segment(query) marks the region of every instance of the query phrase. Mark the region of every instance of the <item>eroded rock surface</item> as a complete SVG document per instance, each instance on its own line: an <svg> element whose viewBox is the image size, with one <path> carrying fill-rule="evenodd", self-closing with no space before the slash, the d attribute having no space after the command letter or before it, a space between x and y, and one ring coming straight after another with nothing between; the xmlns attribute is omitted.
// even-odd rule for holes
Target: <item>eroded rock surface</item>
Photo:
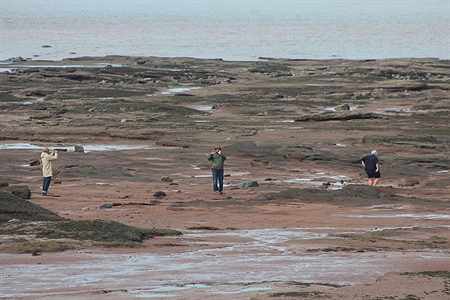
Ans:
<svg viewBox="0 0 450 300"><path fill-rule="evenodd" d="M39 164L35 163L41 150L0 148L0 181L16 186L29 185L31 198L18 203L39 205L51 212L50 216L78 221L91 221L78 228L87 231L91 225L101 229L112 225L106 219L141 228L172 228L196 237L157 238L158 243L138 242L144 246L136 252L157 254L178 253L176 264L186 262L183 253L201 253L200 263L192 269L201 269L207 259L231 261L223 249L232 249L230 255L253 258L261 250L266 257L277 258L288 266L299 260L317 255L317 270L330 270L330 265L319 265L326 256L333 262L346 256L349 262L373 258L372 265L353 273L356 264L339 273L321 272L324 287L308 287L309 295L325 295L333 300L357 297L412 298L443 299L447 292L441 285L450 270L442 261L446 261L450 237L448 228L449 202L450 136L449 117L450 61L431 58L353 61L339 60L298 60L266 59L253 62L236 62L182 58L131 57L109 56L102 58L82 58L53 62L53 68L47 68L48 62L18 60L11 65L12 73L0 73L0 139L5 143L21 143L63 149L54 165L55 174L50 190L58 193L58 198L41 196L42 175ZM225 164L225 195L213 194L208 154L219 144L228 158ZM368 187L360 159L374 149L378 150L382 177L378 187ZM420 276L387 274L375 282L374 273L430 271L434 270L422 288ZM298 287L277 282L267 283L267 277L256 284L286 291L281 297L298 291ZM350 282L357 282L364 273L365 283L346 287L332 286L343 274L348 276ZM222 264L224 278L242 265ZM279 233L265 239L258 236L252 241L247 232L261 232L261 236L273 231ZM296 231L323 236L315 239L292 236ZM257 299L274 299L268 293L257 291L251 295ZM185 289L185 298L204 298L191 290ZM242 182L258 182L258 186L239 189ZM16 214L5 218L19 220L24 211L19 209ZM142 233L128 235L131 240L139 240ZM266 274L262 263L254 274ZM430 287L431 276L443 276ZM212 231L218 235L202 235L202 230ZM268 246L263 249L248 247L253 244ZM83 147L84 151L71 151L75 146ZM148 281L141 272L132 282L139 278ZM394 292L390 286L406 287ZM273 276L292 275L284 271ZM155 193L165 193L155 201ZM109 209L96 209L106 203ZM84 243L80 248L96 246ZM291 280L300 274L293 271Z"/></svg>

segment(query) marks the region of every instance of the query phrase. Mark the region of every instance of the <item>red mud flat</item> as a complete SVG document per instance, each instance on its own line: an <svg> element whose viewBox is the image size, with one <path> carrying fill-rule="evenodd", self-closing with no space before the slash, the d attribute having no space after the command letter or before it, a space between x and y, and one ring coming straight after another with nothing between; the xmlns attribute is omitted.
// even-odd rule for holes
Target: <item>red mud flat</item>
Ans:
<svg viewBox="0 0 450 300"><path fill-rule="evenodd" d="M182 236L153 238L134 248L80 247L59 252L36 249L38 255L6 249L11 240L34 243L37 239L22 232L2 235L0 247L0 297L15 299L286 299L437 300L450 299L450 211L449 200L450 140L448 92L450 85L448 73L450 62L431 58L357 61L335 60L316 61L269 59L256 62L232 62L183 58L136 58L113 56L102 58L81 58L59 62L16 62L9 72L0 75L0 180L13 185L27 185L32 193L30 201L71 220L111 220L138 227L181 230ZM54 164L55 176L49 192L59 197L41 197L41 174L38 166L30 167L44 146L66 150ZM224 195L213 195L208 154L219 144L227 156ZM366 176L359 160L373 149L378 150L382 176L379 187L366 187ZM256 180L258 187L238 188L238 184ZM73 152L76 145L84 146L85 153ZM155 198L157 191L166 192L166 197ZM104 204L116 204L109 209L97 209ZM109 66L92 68L98 62ZM160 180L165 176L173 182Z"/></svg>
<svg viewBox="0 0 450 300"><path fill-rule="evenodd" d="M136 161L151 161L133 169L136 174L148 172L149 182L106 179L60 177L61 184L53 184L50 191L60 197L40 197L40 177L38 171L19 163L25 157L33 157L39 150L2 150L16 166L18 172L27 173L33 195L30 201L70 219L77 220L108 219L143 228L169 228L181 230L184 235L176 237L158 237L145 242L146 247L129 249L84 249L53 253L43 252L36 256L29 254L0 254L2 269L1 287L2 297L16 299L119 299L137 298L170 299L272 299L289 295L309 299L384 299L389 296L395 299L445 299L448 295L448 277L411 274L426 271L449 271L449 256L448 247L450 210L446 205L433 210L407 198L378 198L375 204L365 198L341 205L277 199L266 201L259 197L281 190L317 188L332 177L351 179L359 174L343 174L338 170L328 170L326 178L322 172L296 174L279 172L271 181L261 180L264 171L256 168L249 170L245 159L229 157L226 180L225 195L212 195L209 170L200 167L208 154L193 155L190 161L178 161L176 157L190 150L179 148L136 143L136 147L141 149L121 150L109 145L114 151L90 151L84 154L84 160L92 165L106 164L111 166L118 156L123 164L129 165ZM358 188L375 190L387 194L421 194L412 189L396 189L385 183L380 187L370 188L360 184L348 184L344 188ZM163 191L167 194L157 206L138 205L143 202L154 200L153 193L157 191ZM55 167L66 165L75 153L61 153ZM255 179L260 183L258 187L238 189L236 184ZM109 209L96 209L104 203L138 203L134 205L116 205ZM172 184L158 179L164 174L173 178ZM342 188L338 181L333 188L336 192ZM411 294L418 298L404 298Z"/></svg>

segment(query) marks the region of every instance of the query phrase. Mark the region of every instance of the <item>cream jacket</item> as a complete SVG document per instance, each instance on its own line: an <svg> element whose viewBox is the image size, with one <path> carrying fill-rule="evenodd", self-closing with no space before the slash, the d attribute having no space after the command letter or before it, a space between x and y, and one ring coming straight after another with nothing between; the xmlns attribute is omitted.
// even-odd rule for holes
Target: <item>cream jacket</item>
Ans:
<svg viewBox="0 0 450 300"><path fill-rule="evenodd" d="M52 161L57 160L58 156L58 154L56 153L49 154L45 152L42 152L40 158L41 158L42 168L43 177L51 177L52 175Z"/></svg>

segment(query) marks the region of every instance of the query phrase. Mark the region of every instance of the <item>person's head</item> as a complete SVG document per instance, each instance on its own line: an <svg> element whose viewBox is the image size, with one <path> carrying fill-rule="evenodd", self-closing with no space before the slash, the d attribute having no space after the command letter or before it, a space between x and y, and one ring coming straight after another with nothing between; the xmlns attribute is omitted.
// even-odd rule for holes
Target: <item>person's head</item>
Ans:
<svg viewBox="0 0 450 300"><path fill-rule="evenodd" d="M378 154L377 151L378 150L372 150L371 154L376 156Z"/></svg>
<svg viewBox="0 0 450 300"><path fill-rule="evenodd" d="M217 152L221 151L221 147L220 146L216 146L214 150L215 153L219 153Z"/></svg>
<svg viewBox="0 0 450 300"><path fill-rule="evenodd" d="M48 153L50 152L49 148L47 147L46 146L43 150L43 152Z"/></svg>

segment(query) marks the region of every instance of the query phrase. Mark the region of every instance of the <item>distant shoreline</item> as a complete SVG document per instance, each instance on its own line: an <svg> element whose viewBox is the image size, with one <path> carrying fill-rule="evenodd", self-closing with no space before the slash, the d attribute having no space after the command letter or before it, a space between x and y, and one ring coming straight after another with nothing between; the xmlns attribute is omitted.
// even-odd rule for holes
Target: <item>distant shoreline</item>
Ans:
<svg viewBox="0 0 450 300"><path fill-rule="evenodd" d="M225 60L221 58L209 58L183 57L150 56L115 55L106 55L104 56L86 56L70 57L59 59L60 60L24 58L20 56L13 57L0 61L0 65L8 65L20 63L36 63L40 64L44 63L59 64L57 63L72 61L72 62L87 61L98 61L127 60L131 59L135 60L156 59L194 60L199 61L217 61L243 63L247 62L270 61L359 61L363 62L378 61L412 60L431 60L446 61L450 59L444 59L436 57L405 57L399 58L357 59L351 59L335 57L336 58L325 58L321 59L317 58L288 58L266 57L260 57L256 60Z"/></svg>

